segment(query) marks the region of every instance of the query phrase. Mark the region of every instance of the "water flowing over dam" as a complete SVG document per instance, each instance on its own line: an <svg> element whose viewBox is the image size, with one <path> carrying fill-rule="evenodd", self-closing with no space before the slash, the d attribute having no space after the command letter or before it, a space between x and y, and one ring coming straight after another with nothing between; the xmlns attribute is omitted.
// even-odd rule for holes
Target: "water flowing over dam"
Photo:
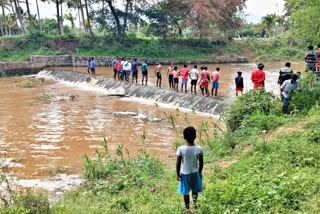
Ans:
<svg viewBox="0 0 320 214"><path fill-rule="evenodd" d="M103 89L107 93L111 95L127 96L145 99L153 102L171 105L177 107L186 108L192 110L211 114L216 115L220 114L229 103L229 99L224 98L210 97L188 93L178 92L172 90L159 88L140 85L120 81L116 81L110 78L97 77L97 79L89 78L87 74L80 73L76 72L64 71L50 71L44 70L38 73L38 77L53 78L56 80L64 81L77 84L99 89L99 90Z"/></svg>

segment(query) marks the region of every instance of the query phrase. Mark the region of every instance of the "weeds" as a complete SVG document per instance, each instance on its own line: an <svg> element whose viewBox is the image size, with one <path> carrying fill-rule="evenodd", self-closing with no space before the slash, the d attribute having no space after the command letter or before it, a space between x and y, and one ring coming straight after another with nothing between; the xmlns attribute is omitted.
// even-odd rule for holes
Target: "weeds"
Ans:
<svg viewBox="0 0 320 214"><path fill-rule="evenodd" d="M40 96L42 100L43 99L46 100L50 100L51 98L50 94L47 92L42 92Z"/></svg>
<svg viewBox="0 0 320 214"><path fill-rule="evenodd" d="M33 85L32 81L28 80L26 80L22 82L22 86L25 88L29 88L33 87Z"/></svg>

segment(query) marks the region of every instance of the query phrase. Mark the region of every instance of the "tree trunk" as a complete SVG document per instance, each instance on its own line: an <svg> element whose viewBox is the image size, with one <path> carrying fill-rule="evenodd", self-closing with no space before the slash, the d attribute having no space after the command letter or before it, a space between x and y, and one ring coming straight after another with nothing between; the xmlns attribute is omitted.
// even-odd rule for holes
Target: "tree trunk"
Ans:
<svg viewBox="0 0 320 214"><path fill-rule="evenodd" d="M61 6L60 10L61 8L60 19L60 23L61 35L64 35L63 23L64 19L63 14L63 3L61 0L61 3L60 8Z"/></svg>
<svg viewBox="0 0 320 214"><path fill-rule="evenodd" d="M86 23L84 13L83 7L82 0L80 0L80 10L81 12L82 22L85 35L87 31L86 27Z"/></svg>
<svg viewBox="0 0 320 214"><path fill-rule="evenodd" d="M94 37L91 26L90 21L89 12L88 7L87 0L84 0L85 4L86 13L87 19L87 26L90 33L91 37Z"/></svg>
<svg viewBox="0 0 320 214"><path fill-rule="evenodd" d="M1 19L0 18L0 22L1 32L2 36L6 34L4 34L3 23Z"/></svg>
<svg viewBox="0 0 320 214"><path fill-rule="evenodd" d="M4 34L7 35L8 35L8 25L6 17L5 8L4 6L4 2L5 1L1 0L2 14L4 22Z"/></svg>
<svg viewBox="0 0 320 214"><path fill-rule="evenodd" d="M36 0L37 13L38 17L39 24L40 32L42 32L42 27L40 15L39 9L38 0Z"/></svg>
<svg viewBox="0 0 320 214"><path fill-rule="evenodd" d="M115 20L117 29L117 35L120 36L122 35L121 26L120 22L119 17L113 5L111 0L108 0L107 2L113 16Z"/></svg>
<svg viewBox="0 0 320 214"><path fill-rule="evenodd" d="M60 18L59 4L59 0L55 0L56 8L57 16L58 30L59 35L63 34L62 33L61 30L60 21L61 23Z"/></svg>
<svg viewBox="0 0 320 214"><path fill-rule="evenodd" d="M17 0L13 0L14 5L18 18L19 23L21 27L22 34L25 34L25 28L22 17L20 8L18 8Z"/></svg>
<svg viewBox="0 0 320 214"><path fill-rule="evenodd" d="M123 30L122 28L122 33L124 36L126 31L127 25L127 20L129 8L129 6L131 2L131 0L126 0L125 14L124 19Z"/></svg>
<svg viewBox="0 0 320 214"><path fill-rule="evenodd" d="M78 12L79 26L80 32L81 30L81 19L80 12L80 8L79 7L77 8Z"/></svg>
<svg viewBox="0 0 320 214"><path fill-rule="evenodd" d="M33 24L30 12L29 4L29 0L26 0L26 4L28 17L30 26L33 26Z"/></svg>

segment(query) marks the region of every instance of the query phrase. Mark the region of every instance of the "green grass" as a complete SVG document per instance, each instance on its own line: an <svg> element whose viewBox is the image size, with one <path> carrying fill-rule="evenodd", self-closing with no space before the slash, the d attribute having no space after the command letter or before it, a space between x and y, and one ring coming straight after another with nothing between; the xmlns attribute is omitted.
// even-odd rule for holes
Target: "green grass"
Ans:
<svg viewBox="0 0 320 214"><path fill-rule="evenodd" d="M3 61L11 62L16 61L27 61L30 55L51 55L68 54L88 56L124 56L133 58L136 57L145 57L155 59L207 59L222 56L230 57L243 56L247 57L254 61L261 60L266 61L295 60L302 59L304 54L304 49L295 47L289 48L279 40L261 39L251 39L235 40L228 43L224 43L186 39L166 40L133 38L129 37L120 40L109 36L103 37L98 35L94 40L84 37L80 38L72 35L58 36L53 36L36 33L23 36L8 36L0 38L1 43L0 48L0 56ZM67 50L64 49L65 45L61 47L51 44L55 41L69 41L72 40L80 40L80 44Z"/></svg>

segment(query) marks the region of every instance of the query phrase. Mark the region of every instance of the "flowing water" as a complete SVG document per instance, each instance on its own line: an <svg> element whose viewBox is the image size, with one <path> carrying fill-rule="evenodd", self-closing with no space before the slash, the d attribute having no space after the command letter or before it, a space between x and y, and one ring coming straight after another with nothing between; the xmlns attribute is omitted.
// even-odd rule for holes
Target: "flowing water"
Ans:
<svg viewBox="0 0 320 214"><path fill-rule="evenodd" d="M83 164L83 155L87 154L91 157L95 157L95 149L101 148L102 138L106 137L111 153L115 153L118 145L123 144L128 150L131 156L135 156L143 146L141 135L145 133L147 142L151 142L148 148L149 152L164 162L173 163L175 154L172 143L178 138L176 133L167 117L169 115L179 115L176 123L181 129L188 124L199 127L202 120L208 120L209 114L198 113L181 109L176 111L178 104L172 97L178 96L182 104L184 100L203 103L217 102L221 105L234 97L234 79L238 70L242 70L245 83L245 90L251 89L250 75L255 66L254 64L223 64L225 65L209 65L210 71L218 66L221 68L221 76L219 92L219 98L204 98L200 96L181 93L172 94L168 87L166 76L166 66L163 66L163 85L157 98L148 99L149 95L155 93L155 75L150 71L149 86L145 91L141 86L131 85L129 89L137 91L129 97L109 96L110 92L105 87L114 80L100 81L103 87L91 87L90 83L84 84L70 81L53 80L46 79L45 81L32 77L13 77L0 79L0 94L1 98L0 113L0 162L4 166L4 170L12 176L19 178L19 184L23 186L37 186L53 191L64 191L81 182L80 176ZM280 87L276 84L278 76L278 69L282 67L284 63L266 64L266 90L278 93ZM111 68L97 68L96 72L99 80L103 77L112 78L113 72ZM86 72L86 68L48 68L48 70ZM25 88L21 85L27 79L33 82L33 88ZM294 70L302 69L304 63L297 63L292 66ZM118 87L119 91L115 88L112 93L123 93L123 87ZM160 97L167 97L166 102ZM150 66L149 70L151 71L155 68ZM199 106L192 107L201 109Z"/></svg>

